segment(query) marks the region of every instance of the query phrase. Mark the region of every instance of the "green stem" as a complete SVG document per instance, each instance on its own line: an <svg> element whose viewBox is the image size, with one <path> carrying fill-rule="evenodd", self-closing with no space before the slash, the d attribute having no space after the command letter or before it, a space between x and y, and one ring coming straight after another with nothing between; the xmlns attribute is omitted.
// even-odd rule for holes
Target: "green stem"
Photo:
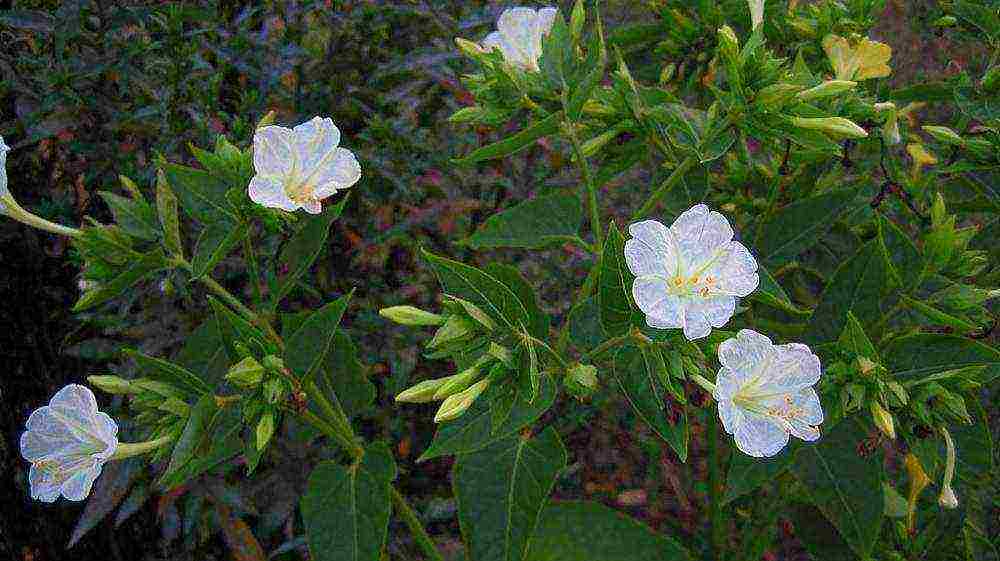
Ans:
<svg viewBox="0 0 1000 561"><path fill-rule="evenodd" d="M694 374L689 376L690 379L711 394L715 395L714 394L716 388L715 384L714 384L702 376L698 374Z"/></svg>
<svg viewBox="0 0 1000 561"><path fill-rule="evenodd" d="M584 354L582 360L591 360L595 359L604 353L614 348L630 342L635 342L644 344L648 344L652 342L646 335L637 330L633 330L632 332L606 340L590 351Z"/></svg>
<svg viewBox="0 0 1000 561"><path fill-rule="evenodd" d="M587 159L583 153L574 125L571 121L566 121L564 131L571 141L576 159L579 165L586 186L591 225L595 241L593 251L598 257L603 250L603 230L600 217L600 211L596 184Z"/></svg>
<svg viewBox="0 0 1000 561"><path fill-rule="evenodd" d="M61 225L42 218L24 209L15 201L11 195L7 194L4 196L0 196L0 215L5 214L11 218L24 224L59 235L71 237L78 237L82 232L78 229Z"/></svg>
<svg viewBox="0 0 1000 561"><path fill-rule="evenodd" d="M251 323L263 329L268 336L280 347L284 346L283 340L277 333L268 321L262 316L250 309L224 287L208 275L202 275L198 280L210 291L219 297L230 306ZM189 270L192 266L186 261L178 258L176 261L179 265Z"/></svg>
<svg viewBox="0 0 1000 561"><path fill-rule="evenodd" d="M417 543L431 561L445 561L414 511L407 502L400 492L395 487L391 487L391 494L395 512L399 515L410 530Z"/></svg>
<svg viewBox="0 0 1000 561"><path fill-rule="evenodd" d="M523 337L532 344L536 344L546 350L560 365L564 370L568 370L568 365L563 357L545 342L528 334L524 334Z"/></svg>
<svg viewBox="0 0 1000 561"><path fill-rule="evenodd" d="M708 457L709 483L711 550L712 558L718 561L723 561L724 554L722 530L721 501L720 493L721 487L719 459L718 430L718 423L713 408L706 408L706 421L709 459Z"/></svg>
<svg viewBox="0 0 1000 561"><path fill-rule="evenodd" d="M681 161L678 165L671 173L656 189L647 200L631 217L631 221L635 221L649 215L672 189L677 184L683 179L684 175L698 163L698 159L694 156L689 156Z"/></svg>
<svg viewBox="0 0 1000 561"><path fill-rule="evenodd" d="M262 300L262 295L260 286L259 271L256 256L251 239L252 235L248 233L243 240L243 251L248 263L249 272L251 285L253 290L253 299L255 307L260 307Z"/></svg>
<svg viewBox="0 0 1000 561"><path fill-rule="evenodd" d="M121 460L140 455L150 452L159 448L173 440L173 436L164 436L157 439L153 440L136 443L119 443L114 454L109 458L112 460Z"/></svg>

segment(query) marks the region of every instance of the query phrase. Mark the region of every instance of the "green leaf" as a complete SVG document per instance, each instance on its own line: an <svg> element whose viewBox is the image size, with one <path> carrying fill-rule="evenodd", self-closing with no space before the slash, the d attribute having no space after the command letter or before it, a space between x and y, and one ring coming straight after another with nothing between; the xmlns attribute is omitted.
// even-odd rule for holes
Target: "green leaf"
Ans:
<svg viewBox="0 0 1000 561"><path fill-rule="evenodd" d="M531 321L527 326L529 333L540 339L545 339L549 336L550 318L539 306L536 295L533 289L522 276L516 267L509 265L494 262L486 265L482 270L488 275L493 277L512 291L527 311Z"/></svg>
<svg viewBox="0 0 1000 561"><path fill-rule="evenodd" d="M348 334L338 329L334 337L333 344L315 380L316 384L328 399L339 402L347 417L351 418L370 407L374 402L376 395L376 388L369 378L366 369L358 360L356 347Z"/></svg>
<svg viewBox="0 0 1000 561"><path fill-rule="evenodd" d="M794 459L792 471L806 489L813 503L838 530L851 549L862 559L868 559L880 532L884 515L884 497L882 485L886 478L883 467L883 454L879 451L859 455L858 443L868 435L859 418L849 418L835 425L816 444L803 444Z"/></svg>
<svg viewBox="0 0 1000 561"><path fill-rule="evenodd" d="M734 452L730 461L723 504L726 504L738 498L753 492L765 483L773 481L780 475L791 467L795 453L800 446L793 441L776 456L768 458L757 458L738 452Z"/></svg>
<svg viewBox="0 0 1000 561"><path fill-rule="evenodd" d="M353 289L352 292L326 305L322 308L312 313L288 339L284 356L285 365L294 373L302 379L308 379L314 376L325 360L332 347L335 336L340 322L353 294Z"/></svg>
<svg viewBox="0 0 1000 561"><path fill-rule="evenodd" d="M222 345L218 327L214 318L209 318L187 336L182 347L173 358L173 362L196 374L200 378L210 387L217 387L223 378L230 364L226 351Z"/></svg>
<svg viewBox="0 0 1000 561"><path fill-rule="evenodd" d="M187 423L175 448L185 442L185 447L190 448L183 453L187 459L185 463L181 463L173 470L168 469L158 482L160 486L166 489L177 487L211 469L239 453L244 445L240 435L242 424L242 416L240 407L231 405L222 409L215 408L215 413L210 415L207 399L215 400L213 395L205 395L192 409L190 415L194 415L201 401L207 401L201 414L208 418L198 420L196 425L191 427L191 442L186 442L184 436L189 430ZM204 424L204 429L197 427ZM192 422L189 416L188 425Z"/></svg>
<svg viewBox="0 0 1000 561"><path fill-rule="evenodd" d="M216 332L219 336L222 348L228 357L230 362L235 364L245 357L236 349L236 342L246 345L255 339L261 342L264 338L260 330L233 312L225 305L212 296L208 296L208 301L214 312L214 320L216 328Z"/></svg>
<svg viewBox="0 0 1000 561"><path fill-rule="evenodd" d="M219 412L219 407L214 395L209 393L201 396L191 409L182 433L175 444L167 467L160 481L161 485L166 480L177 474L195 455L198 449L208 436L209 429Z"/></svg>
<svg viewBox="0 0 1000 561"><path fill-rule="evenodd" d="M600 322L606 334L610 337L624 335L630 329L633 310L630 297L632 276L624 260L624 238L613 221L609 227L604 246L599 275L597 294Z"/></svg>
<svg viewBox="0 0 1000 561"><path fill-rule="evenodd" d="M894 223L886 217L879 215L879 238L889 271L897 285L905 289L917 288L922 279L921 272L925 270L924 259L914 244L910 236L906 234Z"/></svg>
<svg viewBox="0 0 1000 561"><path fill-rule="evenodd" d="M517 332L521 326L532 325L531 317L524 304L513 290L495 277L481 270L459 262L440 257L423 250L423 255L434 271L445 293L469 301L483 310L495 321L511 332Z"/></svg>
<svg viewBox="0 0 1000 561"><path fill-rule="evenodd" d="M162 170L158 170L156 189L156 201L158 217L163 234L163 245L167 252L178 257L183 257L184 253L180 230L178 210L178 198L171 189Z"/></svg>
<svg viewBox="0 0 1000 561"><path fill-rule="evenodd" d="M844 330L840 336L839 340L839 344L843 347L856 355L867 358L875 362L879 361L877 352L874 345L865 332L863 327L852 312L848 311L846 323Z"/></svg>
<svg viewBox="0 0 1000 561"><path fill-rule="evenodd" d="M563 119L563 113L559 111L507 138L492 144L477 149L464 158L453 160L456 165L471 165L479 162L506 157L530 146L539 139L557 132Z"/></svg>
<svg viewBox="0 0 1000 561"><path fill-rule="evenodd" d="M120 295L130 288L144 279L158 272L170 268L162 249L157 248L145 254L126 269L111 280L100 285L97 289L89 291L82 295L73 308L74 312L84 311L106 302Z"/></svg>
<svg viewBox="0 0 1000 561"><path fill-rule="evenodd" d="M750 299L797 316L807 316L811 313L794 305L786 292L763 265L758 265L758 271L760 282L758 288L751 294Z"/></svg>
<svg viewBox="0 0 1000 561"><path fill-rule="evenodd" d="M950 314L919 300L904 295L901 297L902 303L922 316L930 322L939 325L952 328L964 333L970 333L977 330L978 326L961 317Z"/></svg>
<svg viewBox="0 0 1000 561"><path fill-rule="evenodd" d="M600 323L597 299L593 296L587 298L578 304L571 310L568 321L570 342L580 351L587 351L596 347L605 340L603 330Z"/></svg>
<svg viewBox="0 0 1000 561"><path fill-rule="evenodd" d="M503 438L514 434L535 421L554 404L557 391L556 385L548 375L543 375L540 380L539 395L533 402L529 402L530 396L518 393L509 416L498 430L492 430L492 416L490 403L496 398L498 388L493 386L482 396L461 416L454 420L440 424L431 445L419 458L418 463L446 455L471 453L482 449Z"/></svg>
<svg viewBox="0 0 1000 561"><path fill-rule="evenodd" d="M550 504L543 512L538 526L530 542L527 561L612 561L624 559L631 561L689 561L693 558L690 552L676 541L653 531L644 524L596 502L568 501Z"/></svg>
<svg viewBox="0 0 1000 561"><path fill-rule="evenodd" d="M334 461L323 461L312 471L300 506L311 556L314 561L380 561L383 547L386 541L391 507L391 483L396 477L396 465L391 453L383 443L369 446L360 462L350 466L344 466Z"/></svg>
<svg viewBox="0 0 1000 561"><path fill-rule="evenodd" d="M173 385L193 398L212 393L212 389L200 378L190 371L180 366L164 360L146 355L134 350L126 350L125 353L136 361L139 372L145 377Z"/></svg>
<svg viewBox="0 0 1000 561"><path fill-rule="evenodd" d="M830 192L799 200L786 206L775 213L764 223L756 245L764 263L773 268L786 264L811 247L832 227L834 223L847 209L851 207L859 192L854 187Z"/></svg>
<svg viewBox="0 0 1000 561"><path fill-rule="evenodd" d="M116 223L125 232L134 237L145 240L157 240L159 230L155 210L142 199L131 199L106 191L99 191L98 193L112 211Z"/></svg>
<svg viewBox="0 0 1000 561"><path fill-rule="evenodd" d="M815 561L848 561L855 558L854 554L836 529L823 515L817 508L811 505L799 503L794 503L791 508L797 537L801 539L807 550L812 556Z"/></svg>
<svg viewBox="0 0 1000 561"><path fill-rule="evenodd" d="M821 296L820 303L814 311L804 337L807 344L816 344L833 340L840 335L846 322L846 315L848 311L852 312L862 325L869 328L882 318L883 306L887 305L885 296L893 287L891 277L887 269L880 247L874 239L861 248L859 252L842 264L834 274Z"/></svg>
<svg viewBox="0 0 1000 561"><path fill-rule="evenodd" d="M458 506L458 517L467 546L469 558L479 561L522 561L525 557L529 539L538 522L539 516L555 483L558 472L567 466L567 453L554 428L548 427L544 432L530 439L515 435L500 440L476 452L459 456L455 464L452 479Z"/></svg>
<svg viewBox="0 0 1000 561"><path fill-rule="evenodd" d="M583 213L579 197L563 193L556 193L526 201L488 218L484 224L471 236L460 242L475 249L488 249L506 247L540 249L570 242L579 242L578 232Z"/></svg>
<svg viewBox="0 0 1000 561"><path fill-rule="evenodd" d="M688 426L686 408L676 419L672 419L665 410L667 397L660 380L661 374L666 372L666 366L658 350L654 348L642 348L628 344L617 351L614 361L614 375L622 392L639 417L661 438L670 445L682 462L686 462L688 450Z"/></svg>
<svg viewBox="0 0 1000 561"><path fill-rule="evenodd" d="M307 272L325 247L331 224L341 215L346 204L349 199L345 196L340 202L326 209L323 213L306 218L303 224L290 239L282 251L278 260L279 269L288 271L280 281L272 299L272 307L276 308L279 302L288 295L299 281Z"/></svg>
<svg viewBox="0 0 1000 561"><path fill-rule="evenodd" d="M932 375L946 371L982 365L984 369L979 375L979 382L986 387L1000 376L1000 351L981 342L954 335L922 333L897 338L889 342L883 352L885 363L897 381L908 382L917 381Z"/></svg>
<svg viewBox="0 0 1000 561"><path fill-rule="evenodd" d="M231 252L235 249L238 244L248 235L248 225L244 223L233 223L226 221L218 221L209 224L201 231L192 260L192 281L197 280L205 275L209 275L218 263Z"/></svg>
<svg viewBox="0 0 1000 561"><path fill-rule="evenodd" d="M178 198L181 205L190 216L204 224L211 224L217 221L226 220L236 223L236 217L226 199L226 193L229 188L225 181L203 170L172 164L165 164L163 168L164 175L168 183Z"/></svg>

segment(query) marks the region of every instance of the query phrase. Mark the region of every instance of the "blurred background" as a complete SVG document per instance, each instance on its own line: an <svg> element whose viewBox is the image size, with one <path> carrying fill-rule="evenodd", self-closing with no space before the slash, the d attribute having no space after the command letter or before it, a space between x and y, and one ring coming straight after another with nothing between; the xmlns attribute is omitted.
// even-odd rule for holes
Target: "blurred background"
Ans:
<svg viewBox="0 0 1000 561"><path fill-rule="evenodd" d="M559 151L541 143L514 160L459 170L448 161L489 139L490 132L449 125L446 116L471 101L458 79L468 68L452 44L455 36L481 40L506 4L481 0L237 1L0 1L0 132L13 149L7 159L11 190L26 208L54 221L76 225L87 215L106 222L111 215L96 191L117 189L121 174L150 189L157 159L192 163L188 145L211 146L220 133L242 147L249 143L254 125L268 110L277 110L277 123L291 126L317 115L330 115L343 132L343 145L357 153L365 173L310 281L314 291L300 296L302 306L315 305L327 294L358 287L346 324L379 392L367 429L395 443L404 493L411 496L439 543L461 557L446 459L413 465L434 432L428 409L393 407L391 396L436 365L417 359L421 332L394 328L374 315L379 306L406 303L433 309L438 287L414 254L420 246L466 259L472 255L453 244L508 201L571 183L575 177ZM0 551L0 559L39 561L70 559L146 560L259 559L257 547L279 559L301 559L304 546L295 510L308 451L291 439L252 482L222 475L206 477L166 496L154 493L144 475L126 463L104 475L105 500L47 505L31 501L17 443L27 416L63 385L120 368L120 348L137 346L151 354L170 354L204 315L204 310L169 297L169 287L149 287L111 313L74 316L69 310L79 295L77 262L64 240L0 219ZM588 457L567 479L575 495L603 501L683 537L705 504L705 489L687 485L691 470L704 470L704 453L693 436L691 461L684 466L654 439L626 428L598 401L578 412L594 425L567 440L576 457ZM893 82L910 83L957 74L982 52L930 25L939 8L934 0L888 1L873 35L893 46ZM587 270L584 257L566 249L532 254L498 252L541 288L545 307L559 317L570 303L565 287L578 286ZM650 8L669 1L606 0L605 11L610 23L650 19ZM626 210L633 200L627 184L648 185L650 179L635 175L609 184L608 200ZM805 558L789 524L780 527L781 559ZM240 271L223 265L222 276ZM389 544L405 554L407 544ZM996 406L990 411L996 435Z"/></svg>

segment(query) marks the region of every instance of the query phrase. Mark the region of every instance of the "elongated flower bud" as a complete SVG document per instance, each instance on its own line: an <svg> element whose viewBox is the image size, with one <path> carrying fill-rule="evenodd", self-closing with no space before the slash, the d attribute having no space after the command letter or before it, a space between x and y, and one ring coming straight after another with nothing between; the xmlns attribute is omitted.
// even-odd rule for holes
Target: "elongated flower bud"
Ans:
<svg viewBox="0 0 1000 561"><path fill-rule="evenodd" d="M106 393L118 395L123 394L130 394L137 393L141 390L132 386L129 381L114 375L94 375L87 378L88 382L93 386Z"/></svg>
<svg viewBox="0 0 1000 561"><path fill-rule="evenodd" d="M452 420L462 415L486 389L490 382L489 378L485 378L460 393L455 394L447 398L442 404L435 416L434 422L439 423L445 421Z"/></svg>
<svg viewBox="0 0 1000 561"><path fill-rule="evenodd" d="M950 145L961 146L965 144L965 140L953 130L947 127L941 126L923 126L920 128L939 141Z"/></svg>
<svg viewBox="0 0 1000 561"><path fill-rule="evenodd" d="M432 349L440 347L449 343L463 340L474 334L476 330L474 324L469 320L464 317L457 315L453 315L448 317L444 324L439 328L432 339L427 346Z"/></svg>
<svg viewBox="0 0 1000 561"><path fill-rule="evenodd" d="M941 493L939 497L939 503L943 508L950 509L958 508L958 499L951 485L954 477L956 458L955 446L950 434L946 428L941 427L940 431L946 443L946 464Z"/></svg>
<svg viewBox="0 0 1000 561"><path fill-rule="evenodd" d="M481 55L486 52L481 46L471 41L461 38L455 38L455 42L457 47L462 53L468 57L476 59Z"/></svg>
<svg viewBox="0 0 1000 561"><path fill-rule="evenodd" d="M870 408L874 422L881 432L894 441L896 437L893 415L880 405L877 401L872 401Z"/></svg>
<svg viewBox="0 0 1000 561"><path fill-rule="evenodd" d="M400 393L395 398L395 402L416 403L427 403L435 400L434 396L438 390L443 385L457 376L457 374L452 376L421 381Z"/></svg>
<svg viewBox="0 0 1000 561"><path fill-rule="evenodd" d="M830 80L799 93L795 96L801 101L807 101L829 97L838 95L844 92L852 90L857 86L857 82L846 80Z"/></svg>
<svg viewBox="0 0 1000 561"><path fill-rule="evenodd" d="M396 323L409 326L435 326L445 324L445 317L410 306L403 306L397 306L381 309L379 315Z"/></svg>
<svg viewBox="0 0 1000 561"><path fill-rule="evenodd" d="M791 120L792 124L800 128L818 130L825 133L850 138L864 138L868 136L867 131L849 119L839 117L811 118L793 117Z"/></svg>
<svg viewBox="0 0 1000 561"><path fill-rule="evenodd" d="M766 109L778 109L789 102L802 92L803 86L795 84L785 83L777 83L765 87L758 91L756 97L756 104Z"/></svg>
<svg viewBox="0 0 1000 561"><path fill-rule="evenodd" d="M487 356L481 358L470 367L451 377L439 387L433 397L434 400L441 400L464 390L479 378L483 367L490 363L493 359Z"/></svg>

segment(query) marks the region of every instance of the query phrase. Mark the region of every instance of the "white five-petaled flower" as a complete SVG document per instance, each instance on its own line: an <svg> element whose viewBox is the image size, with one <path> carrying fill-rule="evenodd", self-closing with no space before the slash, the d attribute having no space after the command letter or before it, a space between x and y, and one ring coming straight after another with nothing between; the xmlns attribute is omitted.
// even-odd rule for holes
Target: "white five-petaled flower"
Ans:
<svg viewBox="0 0 1000 561"><path fill-rule="evenodd" d="M775 346L768 337L747 328L738 332L737 337L729 339L719 345L718 355L721 366L717 377L714 396L718 403L719 415L726 432L733 435L737 446L742 452L755 457L772 457L786 446L791 435L807 441L816 441L820 435L818 428L824 418L819 398L812 386L818 382L821 374L820 360L806 345L795 343Z"/></svg>
<svg viewBox="0 0 1000 561"><path fill-rule="evenodd" d="M708 336L712 327L723 327L734 314L737 297L747 296L757 288L759 281L756 261L745 246L733 240L734 232L726 218L702 203L681 214L669 228L652 219L632 224L628 229L633 238L626 242L624 250L627 265L636 278L633 284L633 296L638 306L644 313L649 326L657 329L682 328L689 341Z"/></svg>
<svg viewBox="0 0 1000 561"><path fill-rule="evenodd" d="M20 438L20 449L23 457L31 462L29 477L32 498L52 503L61 495L72 501L80 501L87 497L104 464L108 461L118 448L118 426L110 416L98 410L94 394L84 386L71 384L58 391L48 404L34 411L27 420L26 431Z"/></svg>
<svg viewBox="0 0 1000 561"><path fill-rule="evenodd" d="M504 11L499 18L497 24L497 31L491 33L482 41L482 47L487 50L499 49L509 64L527 71L539 71L538 61L542 53L542 38L551 31L558 9L550 7L537 10L526 7L514 7Z"/></svg>
<svg viewBox="0 0 1000 561"><path fill-rule="evenodd" d="M341 134L331 119L316 117L293 128L269 125L257 130L254 137L253 160L256 174L251 181L248 190L250 199L264 206L292 211L302 208L313 215L322 211L321 200L350 187L361 178L360 165L352 152L339 146Z"/></svg>

